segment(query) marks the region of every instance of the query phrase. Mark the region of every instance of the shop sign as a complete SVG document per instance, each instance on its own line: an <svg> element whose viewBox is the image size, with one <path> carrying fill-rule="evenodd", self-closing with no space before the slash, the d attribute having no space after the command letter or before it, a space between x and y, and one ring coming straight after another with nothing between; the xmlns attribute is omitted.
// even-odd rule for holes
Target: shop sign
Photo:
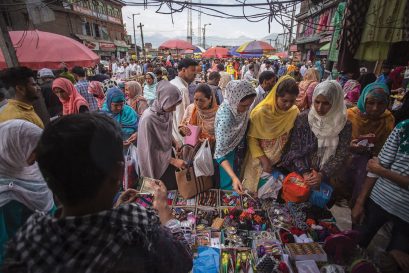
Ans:
<svg viewBox="0 0 409 273"><path fill-rule="evenodd" d="M113 22L119 24L121 24L121 20L117 18L100 13L96 11L93 11L89 9L82 7L78 5L73 4L73 10L77 12L91 16L96 17L103 20Z"/></svg>
<svg viewBox="0 0 409 273"><path fill-rule="evenodd" d="M108 43L101 42L99 43L100 49L100 50L105 51L115 51L115 47L116 48L114 44L112 43Z"/></svg>
<svg viewBox="0 0 409 273"><path fill-rule="evenodd" d="M116 48L118 52L128 52L128 48L127 47L123 47L117 46Z"/></svg>
<svg viewBox="0 0 409 273"><path fill-rule="evenodd" d="M290 50L288 51L293 52L297 52L298 50L298 48L296 44L292 44L294 45L290 45Z"/></svg>
<svg viewBox="0 0 409 273"><path fill-rule="evenodd" d="M118 24L122 24L120 19L110 16L107 16L107 20Z"/></svg>
<svg viewBox="0 0 409 273"><path fill-rule="evenodd" d="M89 48L89 49L94 50L96 51L100 49L99 44L98 42L83 40L83 44Z"/></svg>

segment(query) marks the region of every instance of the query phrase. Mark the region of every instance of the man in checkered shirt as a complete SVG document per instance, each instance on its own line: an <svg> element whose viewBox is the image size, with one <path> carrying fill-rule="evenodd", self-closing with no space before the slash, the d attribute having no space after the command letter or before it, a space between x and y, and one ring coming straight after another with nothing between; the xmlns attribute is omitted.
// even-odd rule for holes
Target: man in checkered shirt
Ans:
<svg viewBox="0 0 409 273"><path fill-rule="evenodd" d="M34 213L8 243L2 272L83 272L92 273L96 272L173 273L188 273L192 267L192 257L190 247L185 239L180 223L173 217L167 202L167 191L162 181L154 185L154 197L153 208L145 208L135 203L136 190L128 190L120 196L112 209L113 199L118 192L123 175L124 162L121 129L117 123L107 116L96 113L85 113L76 115L67 115L52 121L43 132L36 153L38 164L47 184L62 205L54 215L46 215L40 212Z"/></svg>
<svg viewBox="0 0 409 273"><path fill-rule="evenodd" d="M82 67L76 66L72 69L71 73L72 72L77 82L74 86L81 95L83 97L87 100L89 107L89 111L91 112L98 111L98 104L96 99L93 95L88 92L88 89L89 83L86 78L86 73L85 71Z"/></svg>

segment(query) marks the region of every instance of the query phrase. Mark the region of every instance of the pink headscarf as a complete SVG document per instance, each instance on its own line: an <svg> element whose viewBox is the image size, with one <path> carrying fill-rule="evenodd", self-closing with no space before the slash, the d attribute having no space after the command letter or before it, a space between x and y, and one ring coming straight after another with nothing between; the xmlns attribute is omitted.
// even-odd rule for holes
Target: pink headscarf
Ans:
<svg viewBox="0 0 409 273"><path fill-rule="evenodd" d="M101 110L105 100L105 95L103 91L103 86L101 82L97 81L91 81L89 84L88 88L88 92L93 95L96 99L98 104L98 108Z"/></svg>
<svg viewBox="0 0 409 273"><path fill-rule="evenodd" d="M85 106L89 107L88 103L87 102L78 92L70 81L64 78L58 78L53 81L52 90L53 88L53 90L58 87L67 93L69 97L69 99L65 101L60 99L61 102L63 106L63 115L75 114L79 113L79 109L81 106Z"/></svg>

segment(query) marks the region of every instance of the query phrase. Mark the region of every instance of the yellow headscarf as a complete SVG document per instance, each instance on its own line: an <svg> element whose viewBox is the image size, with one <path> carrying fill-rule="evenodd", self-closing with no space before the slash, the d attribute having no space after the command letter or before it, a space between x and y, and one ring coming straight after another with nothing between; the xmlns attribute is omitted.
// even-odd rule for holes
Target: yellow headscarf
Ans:
<svg viewBox="0 0 409 273"><path fill-rule="evenodd" d="M294 124L296 118L299 112L298 107L294 105L287 111L283 111L278 109L276 105L276 95L278 86L284 81L290 79L294 79L290 76L286 75L286 76L281 77L272 90L263 101L258 104L250 114L250 127L248 135L255 138L262 139L275 139L289 132L292 128Z"/></svg>

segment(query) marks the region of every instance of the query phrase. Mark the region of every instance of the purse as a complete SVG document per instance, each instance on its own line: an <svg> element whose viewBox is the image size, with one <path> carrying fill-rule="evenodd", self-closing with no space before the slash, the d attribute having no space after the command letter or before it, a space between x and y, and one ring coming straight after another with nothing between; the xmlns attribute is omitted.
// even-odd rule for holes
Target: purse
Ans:
<svg viewBox="0 0 409 273"><path fill-rule="evenodd" d="M303 177L298 174L294 172L288 174L284 180L283 184L282 197L286 202L290 202L299 203L304 202L308 200L310 194L310 190L308 186L304 183L304 181Z"/></svg>
<svg viewBox="0 0 409 273"><path fill-rule="evenodd" d="M183 198L188 199L193 197L200 193L212 188L213 184L212 177L210 176L202 176L196 177L193 164L193 159L197 151L201 145L199 143L195 148L191 145L186 144L182 146L180 153L182 155L179 157L176 155L178 159L181 159L187 162L188 167L185 169L177 169L175 173L178 189L179 192Z"/></svg>

